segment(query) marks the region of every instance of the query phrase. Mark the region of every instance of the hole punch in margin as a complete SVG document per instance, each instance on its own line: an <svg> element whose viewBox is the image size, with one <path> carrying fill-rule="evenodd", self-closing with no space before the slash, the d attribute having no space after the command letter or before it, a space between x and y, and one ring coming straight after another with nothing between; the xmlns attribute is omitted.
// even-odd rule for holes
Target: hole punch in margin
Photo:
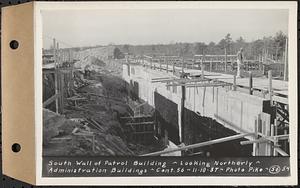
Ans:
<svg viewBox="0 0 300 188"><path fill-rule="evenodd" d="M16 40L12 40L10 43L10 48L14 50L18 48L19 46L19 42Z"/></svg>
<svg viewBox="0 0 300 188"><path fill-rule="evenodd" d="M20 144L16 143L15 142L12 146L12 148L11 148L13 152L17 153L20 152L21 148Z"/></svg>

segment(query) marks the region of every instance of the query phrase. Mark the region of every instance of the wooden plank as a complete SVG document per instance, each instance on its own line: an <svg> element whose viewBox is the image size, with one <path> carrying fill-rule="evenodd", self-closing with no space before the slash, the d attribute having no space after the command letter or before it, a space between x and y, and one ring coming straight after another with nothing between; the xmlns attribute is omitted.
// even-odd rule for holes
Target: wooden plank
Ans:
<svg viewBox="0 0 300 188"><path fill-rule="evenodd" d="M140 156L157 156L163 154L170 153L178 151L182 151L186 150L191 149L202 147L215 144L221 143L238 139L243 138L247 136L253 135L251 134L253 133L243 133L245 134L240 134L232 136L221 138L204 142L194 144L177 148L166 150L150 153L142 155Z"/></svg>
<svg viewBox="0 0 300 188"><path fill-rule="evenodd" d="M125 124L126 125L143 125L154 124L154 122L141 122L133 123L130 122Z"/></svg>
<svg viewBox="0 0 300 188"><path fill-rule="evenodd" d="M284 156L289 156L286 152L281 149L277 147L276 147L273 149L281 155Z"/></svg>
<svg viewBox="0 0 300 188"><path fill-rule="evenodd" d="M205 83L191 84L177 83L179 84L175 83L173 84L166 84L166 86L179 86L194 87L211 87L226 86L230 86L233 84L225 83Z"/></svg>
<svg viewBox="0 0 300 188"><path fill-rule="evenodd" d="M138 116L132 116L124 117L120 117L120 119L132 119L145 118L150 118L153 116L147 115L142 115Z"/></svg>
<svg viewBox="0 0 300 188"><path fill-rule="evenodd" d="M204 78L205 79L199 78L192 79L184 78L179 79L177 78L171 78L173 79L158 80L150 81L153 83L162 82L160 83L171 82L178 82L183 83L194 82L198 82L207 81L210 79Z"/></svg>
<svg viewBox="0 0 300 188"><path fill-rule="evenodd" d="M274 96L272 97L273 101L278 102L283 104L287 104L288 106L289 103L288 98L278 96Z"/></svg>
<svg viewBox="0 0 300 188"><path fill-rule="evenodd" d="M154 134L154 131L148 131L138 132L139 131L131 133L135 135L144 134Z"/></svg>
<svg viewBox="0 0 300 188"><path fill-rule="evenodd" d="M269 142L267 140L263 139L259 139L255 140L243 141L240 142L241 145L245 145L257 143L262 143Z"/></svg>
<svg viewBox="0 0 300 188"><path fill-rule="evenodd" d="M60 95L58 94L56 94L54 95L46 100L47 101L43 102L43 107L46 107L47 106L56 100Z"/></svg>

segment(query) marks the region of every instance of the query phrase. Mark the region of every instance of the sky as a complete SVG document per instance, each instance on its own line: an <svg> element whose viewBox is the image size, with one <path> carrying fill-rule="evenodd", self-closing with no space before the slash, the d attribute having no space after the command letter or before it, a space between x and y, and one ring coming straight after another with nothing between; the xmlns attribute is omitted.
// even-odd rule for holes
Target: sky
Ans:
<svg viewBox="0 0 300 188"><path fill-rule="evenodd" d="M203 42L207 43L212 42L218 43L228 33L230 33L234 41L241 36L247 41L251 41L268 36L275 35L276 32L283 31L286 35L288 32L288 10L253 9L241 10L224 9L220 10L214 9L189 9L174 9L160 10L156 9L142 10L117 10L50 10L42 12L43 26L43 48L49 48L52 43L52 37L61 42L60 47L72 47L89 46L113 44L130 44L135 45L142 44L164 44L180 42Z"/></svg>

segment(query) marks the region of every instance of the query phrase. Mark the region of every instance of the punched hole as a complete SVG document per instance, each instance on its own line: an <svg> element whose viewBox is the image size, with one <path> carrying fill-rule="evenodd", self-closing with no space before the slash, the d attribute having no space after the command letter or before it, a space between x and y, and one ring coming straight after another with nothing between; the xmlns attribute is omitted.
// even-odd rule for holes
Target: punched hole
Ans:
<svg viewBox="0 0 300 188"><path fill-rule="evenodd" d="M19 45L18 41L14 40L13 39L10 43L10 48L12 49L16 49L20 46Z"/></svg>
<svg viewBox="0 0 300 188"><path fill-rule="evenodd" d="M20 151L21 149L21 148L20 144L16 143L15 142L12 146L12 151L16 153Z"/></svg>

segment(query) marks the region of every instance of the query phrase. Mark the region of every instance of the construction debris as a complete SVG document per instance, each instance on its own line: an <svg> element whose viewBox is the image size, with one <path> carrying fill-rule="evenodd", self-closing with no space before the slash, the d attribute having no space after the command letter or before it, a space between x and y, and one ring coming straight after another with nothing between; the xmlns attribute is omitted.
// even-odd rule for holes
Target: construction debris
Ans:
<svg viewBox="0 0 300 188"><path fill-rule="evenodd" d="M56 113L46 108L43 110L44 152L44 156L59 155L97 155L101 156L110 155L138 155L163 149L163 146L154 138L154 123L149 124L132 122L124 122L121 117L130 117L134 116L134 112L143 113L147 113L150 118L153 118L153 110L146 109L145 104L129 99L125 83L120 77L122 64L112 63L109 66L109 72L105 71L105 63L95 57L85 59L85 66L96 66L86 75L87 69L83 70L78 70L74 69L72 78L69 82L74 84L71 91L66 94L63 94L64 98L63 105L63 114ZM47 91L54 88L54 79L46 79L44 86L51 86ZM142 124L143 128L133 131L128 125L128 123L135 124L131 126L137 127ZM145 140L152 141L146 143ZM133 134L126 134L129 132Z"/></svg>

